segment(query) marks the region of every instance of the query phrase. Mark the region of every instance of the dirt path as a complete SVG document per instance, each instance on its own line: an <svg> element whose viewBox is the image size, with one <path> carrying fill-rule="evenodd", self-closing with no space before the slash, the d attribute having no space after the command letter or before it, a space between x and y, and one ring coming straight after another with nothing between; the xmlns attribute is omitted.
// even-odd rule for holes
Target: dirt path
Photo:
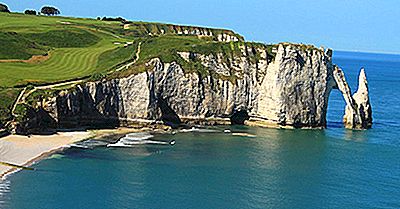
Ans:
<svg viewBox="0 0 400 209"><path fill-rule="evenodd" d="M17 105L20 104L25 103L25 99L30 95L37 90L49 89L66 85L71 85L83 82L85 80L81 79L78 79L80 80L77 80L65 82L54 84L45 85L41 86L37 86L27 92L27 88L25 87L20 93L12 108L12 110L11 112L14 117L16 116L15 111Z"/></svg>
<svg viewBox="0 0 400 209"><path fill-rule="evenodd" d="M15 116L14 112L16 108L17 105L24 95L26 90L26 86L20 93L17 98L17 99L14 104L12 108L11 114L14 116Z"/></svg>
<svg viewBox="0 0 400 209"><path fill-rule="evenodd" d="M139 42L138 47L136 51L135 58L135 60L131 62L116 69L115 72L122 71L120 70L127 69L138 61L140 57L141 47L142 42Z"/></svg>

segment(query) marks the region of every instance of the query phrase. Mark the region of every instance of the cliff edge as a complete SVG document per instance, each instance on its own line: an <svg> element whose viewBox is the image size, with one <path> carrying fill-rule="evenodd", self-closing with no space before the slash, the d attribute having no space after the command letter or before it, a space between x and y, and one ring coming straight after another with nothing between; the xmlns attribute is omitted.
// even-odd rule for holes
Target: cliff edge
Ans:
<svg viewBox="0 0 400 209"><path fill-rule="evenodd" d="M290 128L322 128L326 126L326 115L329 96L332 89L337 88L343 93L347 106L344 121L346 128L358 129L371 127L372 121L365 71L360 73L360 84L358 92L352 97L342 70L332 64L332 51L297 44L279 44L275 49L275 57L271 57L266 46L240 46L240 53L227 59L223 53L204 54L191 52L177 52L185 62L201 64L202 71L189 71L176 61L164 62L158 58L153 58L144 64L147 70L126 76L110 78L79 84L68 89L55 91L49 96L33 99L31 104L26 107L26 115L16 125L17 132L24 133L49 128L106 127L129 126L133 124L143 124L162 123L176 127L182 124L244 124L256 126Z"/></svg>

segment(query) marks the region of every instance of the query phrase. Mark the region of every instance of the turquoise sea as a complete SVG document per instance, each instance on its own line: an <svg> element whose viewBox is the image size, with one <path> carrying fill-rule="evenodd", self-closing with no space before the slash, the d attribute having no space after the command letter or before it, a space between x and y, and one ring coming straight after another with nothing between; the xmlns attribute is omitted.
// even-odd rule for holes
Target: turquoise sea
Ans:
<svg viewBox="0 0 400 209"><path fill-rule="evenodd" d="M342 126L341 120L344 110L344 102L337 90L333 92L330 99L328 114L328 130L279 130L239 126L225 127L213 127L217 132L198 132L178 133L174 135L156 135L153 140L176 140L175 146L138 146L134 148L100 147L93 149L84 149L72 148L33 165L38 171L22 171L12 175L0 184L0 208L26 209L37 208L160 208L400 208L400 94L398 88L400 84L400 56L394 55L347 52L334 52L334 62L343 68L353 91L356 90L359 69L365 66L368 77L373 108L374 123L373 129L366 131L355 131L345 130ZM222 132L226 129L252 134L257 137L237 136Z"/></svg>

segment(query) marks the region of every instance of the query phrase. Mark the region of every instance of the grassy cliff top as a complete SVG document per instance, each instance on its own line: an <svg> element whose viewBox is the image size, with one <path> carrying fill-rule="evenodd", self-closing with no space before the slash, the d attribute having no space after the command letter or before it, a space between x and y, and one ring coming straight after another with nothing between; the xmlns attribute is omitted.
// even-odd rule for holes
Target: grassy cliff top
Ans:
<svg viewBox="0 0 400 209"><path fill-rule="evenodd" d="M187 63L177 54L184 51L204 54L219 53L224 55L228 60L240 52L240 47L264 47L272 54L272 45L268 46L260 43L245 42L243 37L230 30L159 23L108 21L84 18L35 16L16 13L0 13L0 97L2 101L0 105L0 127L5 118L10 118L10 110L19 92L24 88L30 86L48 85L48 84L85 79L95 80L106 77L124 76L131 73L135 73L145 70L144 63L153 58L159 58L163 61L168 62L176 61L182 65L186 71L197 71L204 74L207 70L197 62ZM257 54L254 54L253 58L257 59ZM141 48L139 57L137 52Z"/></svg>
<svg viewBox="0 0 400 209"><path fill-rule="evenodd" d="M43 84L91 76L96 73L104 73L133 58L136 49L130 44L145 39L154 39L158 41L164 37L168 37L163 42L171 41L170 47L179 46L187 37L195 39L203 46L207 43L214 43L222 33L243 41L243 37L229 30L156 23L136 22L122 23L118 21L104 21L92 19L63 17L56 17L36 16L13 13L0 13L0 69L0 87L10 87ZM152 46L156 48L148 51L156 52L158 46ZM128 47L124 46L128 42Z"/></svg>

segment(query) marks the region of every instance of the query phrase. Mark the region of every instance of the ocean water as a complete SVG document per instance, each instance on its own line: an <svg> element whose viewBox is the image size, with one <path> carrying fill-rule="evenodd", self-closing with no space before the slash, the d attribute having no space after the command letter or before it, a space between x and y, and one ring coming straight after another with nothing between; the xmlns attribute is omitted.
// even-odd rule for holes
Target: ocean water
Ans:
<svg viewBox="0 0 400 209"><path fill-rule="evenodd" d="M33 165L38 171L22 171L11 176L0 184L0 208L163 208L400 208L400 94L397 88L400 83L400 56L390 55L347 52L335 52L333 61L342 67L353 91L356 91L359 68L365 67L368 77L373 108L374 123L373 129L366 131L352 131L344 129L341 122L345 104L337 90L331 94L328 115L328 130L278 130L239 126L225 127L213 127L217 132L190 132L171 135L156 135L153 140L176 141L176 146L137 146L128 148L106 147L98 147L94 149L84 149L72 148ZM248 136L233 136L222 131L227 128L235 132L252 134Z"/></svg>

